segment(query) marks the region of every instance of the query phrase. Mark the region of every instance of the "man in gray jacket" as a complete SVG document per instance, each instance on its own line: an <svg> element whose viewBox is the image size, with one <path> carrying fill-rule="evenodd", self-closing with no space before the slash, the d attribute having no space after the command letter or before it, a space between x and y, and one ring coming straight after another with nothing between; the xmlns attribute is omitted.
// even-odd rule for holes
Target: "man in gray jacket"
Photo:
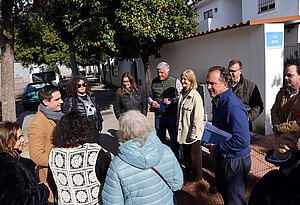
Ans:
<svg viewBox="0 0 300 205"><path fill-rule="evenodd" d="M257 85L249 80L245 79L243 75L242 74L242 65L241 61L237 60L231 60L228 65L228 69L231 75L233 82L232 89L235 95L242 101L246 108L248 112L249 128L251 132L252 130L252 121L254 121L262 112L264 108L260 93Z"/></svg>

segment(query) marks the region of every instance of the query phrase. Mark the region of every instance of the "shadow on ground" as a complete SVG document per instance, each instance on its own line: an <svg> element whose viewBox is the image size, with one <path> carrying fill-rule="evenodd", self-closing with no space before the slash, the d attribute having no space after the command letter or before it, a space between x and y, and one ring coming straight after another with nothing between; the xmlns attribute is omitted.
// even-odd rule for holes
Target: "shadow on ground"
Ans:
<svg viewBox="0 0 300 205"><path fill-rule="evenodd" d="M101 111L107 110L113 102L115 98L117 88L113 86L105 85L104 89L100 90L93 90L94 95L96 96L96 100L99 105L100 105Z"/></svg>

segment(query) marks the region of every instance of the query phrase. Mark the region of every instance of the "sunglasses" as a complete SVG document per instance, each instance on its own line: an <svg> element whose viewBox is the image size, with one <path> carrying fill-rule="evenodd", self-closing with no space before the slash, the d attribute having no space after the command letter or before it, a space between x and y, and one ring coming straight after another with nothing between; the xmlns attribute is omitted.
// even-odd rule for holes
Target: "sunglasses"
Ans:
<svg viewBox="0 0 300 205"><path fill-rule="evenodd" d="M83 84L77 84L77 88L86 87L86 83L81 83Z"/></svg>

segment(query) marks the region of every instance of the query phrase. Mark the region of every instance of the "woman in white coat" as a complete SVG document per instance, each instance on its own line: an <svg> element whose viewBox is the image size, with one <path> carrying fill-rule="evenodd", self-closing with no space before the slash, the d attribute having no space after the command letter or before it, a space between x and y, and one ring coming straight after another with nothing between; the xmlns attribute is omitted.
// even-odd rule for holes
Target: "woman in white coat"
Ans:
<svg viewBox="0 0 300 205"><path fill-rule="evenodd" d="M204 113L203 102L201 97L197 90L197 82L195 74L192 70L189 69L184 71L181 75L181 80L183 88L180 94L178 108L177 121L178 135L177 139L179 143L183 145L183 150L185 170L185 185L188 186L202 179L202 147L200 141L202 137L204 126L203 119L204 121Z"/></svg>

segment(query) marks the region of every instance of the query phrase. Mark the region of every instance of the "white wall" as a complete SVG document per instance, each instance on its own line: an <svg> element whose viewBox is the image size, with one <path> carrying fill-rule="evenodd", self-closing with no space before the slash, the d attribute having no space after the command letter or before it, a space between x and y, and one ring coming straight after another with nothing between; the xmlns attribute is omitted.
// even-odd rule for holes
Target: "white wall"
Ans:
<svg viewBox="0 0 300 205"><path fill-rule="evenodd" d="M265 40L265 73L266 71L265 80L265 105L266 111L265 109L266 115L265 123L266 125L266 133L271 135L272 131L272 127L270 123L271 122L270 117L270 110L272 107L275 101L275 97L283 83L283 70L284 52L283 54L284 46L284 39L283 37L283 42L281 47L274 47L276 48L269 47L269 49L266 45L267 40L266 37L268 32L280 32L284 33L284 25L283 23L280 23L276 24L265 24L264 26Z"/></svg>
<svg viewBox="0 0 300 205"><path fill-rule="evenodd" d="M288 45L292 44L299 43L299 27L300 26L296 25L292 28L288 28L284 30L285 44Z"/></svg>
<svg viewBox="0 0 300 205"><path fill-rule="evenodd" d="M152 75L156 75L156 71L155 68L158 62L163 61L168 61L171 67L171 71L174 76L179 77L182 71L188 68L195 69L198 81L205 82L207 71L209 67L216 65L221 65L227 67L228 63L231 59L241 59L245 65L244 66L245 68L249 67L250 47L254 47L256 45L260 47L259 43L251 42L250 39L252 32L256 30L258 26L252 27L248 26L235 29L214 33L211 34L167 44L163 47L160 53L162 57L159 59L151 59L150 63L152 71ZM250 69L245 69L244 73L248 79L251 77ZM258 56L263 56L263 49L259 51L255 50ZM256 79L250 79L254 81Z"/></svg>
<svg viewBox="0 0 300 205"><path fill-rule="evenodd" d="M125 61L120 61L118 62L119 70L119 75L116 76L112 75L106 75L107 82L112 84L113 85L118 87L121 86L121 77L123 74L123 73L127 72L131 73L131 66L134 62L135 61L127 60L123 60ZM136 59L137 71L136 81L137 85L139 80L140 80L142 84L140 87L144 90L146 88L145 81L145 75L144 70L143 63L141 59ZM113 64L114 60L112 60L111 64ZM113 73L113 70L109 71Z"/></svg>
<svg viewBox="0 0 300 205"><path fill-rule="evenodd" d="M212 9L213 11L213 18L210 24L210 28L208 29L213 29L228 25L230 25L236 23L240 23L242 19L241 0L203 0L205 1L201 1L195 6L198 14L200 15L200 18L196 20L204 21L204 12L209 10ZM215 12L215 7L217 10L217 12Z"/></svg>
<svg viewBox="0 0 300 205"><path fill-rule="evenodd" d="M119 72L117 76L112 75L111 84L112 84L118 87L121 85L121 77L123 74L123 73L127 72L131 72L130 67L131 62L126 60L122 61L119 61L118 64L119 68ZM113 71L112 72L113 74Z"/></svg>
<svg viewBox="0 0 300 205"><path fill-rule="evenodd" d="M299 15L299 0L275 0L275 8L276 9L259 14L258 13L258 0L242 0L242 19L243 23L245 21L258 19L271 18L289 16Z"/></svg>
<svg viewBox="0 0 300 205"><path fill-rule="evenodd" d="M161 59L150 58L150 63L152 74L152 79L156 74L156 65L161 61L165 61L169 63L171 67L171 75L179 78L182 71L188 68L190 68L194 70L197 76L197 81L201 82L205 82L208 68L215 65L221 65L227 67L228 63L231 59L240 59L243 63L243 73L245 77L258 85L263 100L265 104L264 112L261 115L254 123L255 128L265 129L265 125L270 128L270 110L274 102L276 94L281 86L281 82L277 82L276 79L282 79L281 73L282 75L283 57L283 51L273 50L274 51L265 50L265 31L263 25L258 25L254 26L248 26L201 36L167 44L161 49ZM268 31L278 30L277 27L270 27ZM266 130L266 134L271 134L270 130ZM283 28L283 24L278 27Z"/></svg>

